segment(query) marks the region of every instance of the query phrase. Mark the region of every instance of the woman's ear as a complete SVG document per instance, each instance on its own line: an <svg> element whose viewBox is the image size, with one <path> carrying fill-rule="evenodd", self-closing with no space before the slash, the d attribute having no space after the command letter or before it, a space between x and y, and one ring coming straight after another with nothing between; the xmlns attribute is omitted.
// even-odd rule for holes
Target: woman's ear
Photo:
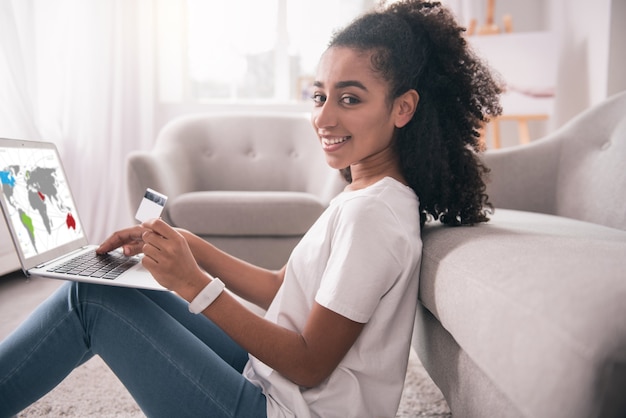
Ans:
<svg viewBox="0 0 626 418"><path fill-rule="evenodd" d="M395 125L397 128L401 128L405 126L412 118L416 110L419 100L419 95L416 90L411 89L395 99L396 109L395 121Z"/></svg>

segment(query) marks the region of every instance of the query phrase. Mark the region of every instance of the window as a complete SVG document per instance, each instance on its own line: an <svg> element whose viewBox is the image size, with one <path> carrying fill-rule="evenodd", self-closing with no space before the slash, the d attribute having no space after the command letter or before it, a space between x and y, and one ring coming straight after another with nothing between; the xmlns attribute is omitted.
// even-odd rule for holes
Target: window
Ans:
<svg viewBox="0 0 626 418"><path fill-rule="evenodd" d="M316 65L334 30L339 29L375 3L371 0L231 0L226 1L192 0L181 2L170 0L159 0L157 4L159 91L160 101L169 102L294 102L308 97L307 89L314 74Z"/></svg>

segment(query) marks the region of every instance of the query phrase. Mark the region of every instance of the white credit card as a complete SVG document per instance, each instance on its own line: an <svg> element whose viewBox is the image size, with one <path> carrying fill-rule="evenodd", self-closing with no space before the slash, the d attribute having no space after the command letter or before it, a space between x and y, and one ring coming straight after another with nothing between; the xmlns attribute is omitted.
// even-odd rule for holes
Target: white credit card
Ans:
<svg viewBox="0 0 626 418"><path fill-rule="evenodd" d="M159 218L163 210L168 197L149 188L148 188L145 193L137 211L135 218L142 223L150 219Z"/></svg>

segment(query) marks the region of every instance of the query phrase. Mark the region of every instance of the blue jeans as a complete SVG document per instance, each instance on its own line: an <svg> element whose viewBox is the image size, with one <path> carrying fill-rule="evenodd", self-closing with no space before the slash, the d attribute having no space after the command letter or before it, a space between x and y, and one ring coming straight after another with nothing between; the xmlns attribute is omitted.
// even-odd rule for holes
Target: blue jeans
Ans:
<svg viewBox="0 0 626 418"><path fill-rule="evenodd" d="M100 356L123 383L148 417L201 417L266 417L266 399L261 390L243 377L242 372L249 355L206 317L189 313L186 302L169 292L150 291L68 282L47 300L11 335L0 344L0 418L16 414L48 392L64 379L72 370L96 354Z"/></svg>

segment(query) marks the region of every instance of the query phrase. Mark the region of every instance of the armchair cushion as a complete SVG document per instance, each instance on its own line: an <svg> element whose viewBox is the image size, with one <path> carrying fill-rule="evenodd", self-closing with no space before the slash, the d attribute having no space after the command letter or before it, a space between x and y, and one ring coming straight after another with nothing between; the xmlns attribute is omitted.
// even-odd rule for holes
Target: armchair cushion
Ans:
<svg viewBox="0 0 626 418"><path fill-rule="evenodd" d="M199 235L238 236L302 236L323 212L325 206L314 194L299 192L257 192L235 191L206 191L200 192L186 193L176 197L168 204L168 216L175 225L193 231Z"/></svg>

